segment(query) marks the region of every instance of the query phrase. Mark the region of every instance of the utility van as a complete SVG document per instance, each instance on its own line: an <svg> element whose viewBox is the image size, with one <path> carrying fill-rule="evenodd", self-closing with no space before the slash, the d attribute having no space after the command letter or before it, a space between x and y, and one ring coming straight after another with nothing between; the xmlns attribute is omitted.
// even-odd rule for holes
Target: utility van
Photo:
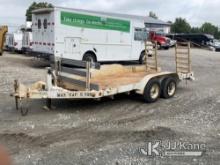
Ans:
<svg viewBox="0 0 220 165"><path fill-rule="evenodd" d="M58 7L53 7L55 8L40 9L33 11L32 19L33 45L33 51L46 57L53 55L57 58L62 58L74 60L80 60L96 62L121 61L130 61L137 60L142 64L144 61L145 41L148 36L148 34L145 28L145 24L144 17L133 16L129 15L112 13L100 12L77 9L73 9Z"/></svg>

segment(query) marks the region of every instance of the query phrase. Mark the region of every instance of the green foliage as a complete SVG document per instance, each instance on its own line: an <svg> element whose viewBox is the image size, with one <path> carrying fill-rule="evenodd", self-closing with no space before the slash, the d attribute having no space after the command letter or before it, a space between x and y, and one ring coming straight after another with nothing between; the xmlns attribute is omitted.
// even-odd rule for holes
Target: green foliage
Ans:
<svg viewBox="0 0 220 165"><path fill-rule="evenodd" d="M197 27L192 27L191 29L191 33L202 33L201 30L201 28Z"/></svg>
<svg viewBox="0 0 220 165"><path fill-rule="evenodd" d="M205 23L200 27L193 27L191 28L190 24L185 20L187 19L180 18L176 18L175 22L171 25L171 32L174 33L203 33L213 35L216 39L220 39L220 29L216 26L212 24L207 22Z"/></svg>
<svg viewBox="0 0 220 165"><path fill-rule="evenodd" d="M219 39L220 37L220 32L218 27L210 23L207 22L205 23L201 26L201 32L204 33L210 34L214 36L215 38Z"/></svg>
<svg viewBox="0 0 220 165"><path fill-rule="evenodd" d="M189 33L191 32L191 28L190 24L185 20L187 19L180 18L176 18L175 22L171 25L171 32L174 33Z"/></svg>
<svg viewBox="0 0 220 165"><path fill-rule="evenodd" d="M32 21L32 11L37 9L44 8L51 8L54 6L52 4L45 2L38 2L40 3L33 2L30 6L26 11L26 21Z"/></svg>
<svg viewBox="0 0 220 165"><path fill-rule="evenodd" d="M158 17L154 12L150 11L149 13L149 17L156 19L158 19Z"/></svg>

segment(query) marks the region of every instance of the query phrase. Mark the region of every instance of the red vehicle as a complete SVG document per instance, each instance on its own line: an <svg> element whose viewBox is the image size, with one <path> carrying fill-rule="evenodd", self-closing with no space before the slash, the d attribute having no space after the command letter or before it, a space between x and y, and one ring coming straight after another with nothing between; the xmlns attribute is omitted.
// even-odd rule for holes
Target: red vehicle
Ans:
<svg viewBox="0 0 220 165"><path fill-rule="evenodd" d="M170 48L170 39L166 37L165 36L165 35L151 31L149 34L151 42L156 43L157 43L158 47L158 49L166 49L166 50Z"/></svg>

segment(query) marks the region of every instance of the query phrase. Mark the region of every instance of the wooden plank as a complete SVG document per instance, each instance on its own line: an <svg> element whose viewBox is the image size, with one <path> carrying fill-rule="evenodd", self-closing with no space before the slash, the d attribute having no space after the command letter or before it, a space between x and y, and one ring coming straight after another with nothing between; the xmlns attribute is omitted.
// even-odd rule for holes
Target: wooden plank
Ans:
<svg viewBox="0 0 220 165"><path fill-rule="evenodd" d="M189 69L189 67L187 66L182 65L178 65L177 68L180 69Z"/></svg>
<svg viewBox="0 0 220 165"><path fill-rule="evenodd" d="M62 83L62 81L72 84L77 84L75 85L80 86L86 89L86 82L81 80L78 80L70 78L63 76L59 76L58 78ZM98 91L99 89L99 85L95 84L92 84L91 82L90 86L90 90L94 90Z"/></svg>
<svg viewBox="0 0 220 165"><path fill-rule="evenodd" d="M147 61L147 64L150 65L156 66L156 62L154 61Z"/></svg>
<svg viewBox="0 0 220 165"><path fill-rule="evenodd" d="M157 69L157 67L156 66L148 65L148 67L153 69Z"/></svg>
<svg viewBox="0 0 220 165"><path fill-rule="evenodd" d="M87 73L85 69L81 69L75 68L66 67L62 66L61 68L61 72L72 74L84 77L88 76L87 75Z"/></svg>
<svg viewBox="0 0 220 165"><path fill-rule="evenodd" d="M188 51L186 52L177 52L179 51L175 52L178 54L176 55L187 55L188 57Z"/></svg>
<svg viewBox="0 0 220 165"><path fill-rule="evenodd" d="M189 62L185 60L186 61L183 61L177 60L178 66L179 64L182 65L180 64L187 65L188 67L189 63Z"/></svg>
<svg viewBox="0 0 220 165"><path fill-rule="evenodd" d="M177 46L177 49L185 49L183 50L188 49L188 46L187 45L185 46Z"/></svg>
<svg viewBox="0 0 220 165"><path fill-rule="evenodd" d="M187 60L188 62L188 57L179 56L175 58L177 59L175 60Z"/></svg>
<svg viewBox="0 0 220 165"><path fill-rule="evenodd" d="M176 54L176 57L181 57L189 59L189 56L188 56L181 54Z"/></svg>

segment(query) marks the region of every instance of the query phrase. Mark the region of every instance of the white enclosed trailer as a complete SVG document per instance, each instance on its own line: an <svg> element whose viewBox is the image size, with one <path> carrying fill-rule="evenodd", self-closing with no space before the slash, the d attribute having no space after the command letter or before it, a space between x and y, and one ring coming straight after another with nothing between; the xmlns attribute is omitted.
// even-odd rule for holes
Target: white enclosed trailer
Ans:
<svg viewBox="0 0 220 165"><path fill-rule="evenodd" d="M17 31L13 33L9 36L9 44L8 46L10 50L20 52L22 51L22 43L23 33L21 31Z"/></svg>
<svg viewBox="0 0 220 165"><path fill-rule="evenodd" d="M23 32L22 45L22 51L25 52L32 52L33 46L33 41L32 32L30 31L25 31Z"/></svg>
<svg viewBox="0 0 220 165"><path fill-rule="evenodd" d="M99 62L112 61L126 61L139 60L142 64L144 53L144 41L147 37L147 33L145 29L145 23L143 19L138 19L129 15L110 13L90 11L86 10L62 8L60 6L48 9L41 9L33 11L32 21L33 25L32 29L33 33L33 51L39 53L45 54L45 56L49 55L53 55L58 58L62 58L76 60L82 60Z"/></svg>

